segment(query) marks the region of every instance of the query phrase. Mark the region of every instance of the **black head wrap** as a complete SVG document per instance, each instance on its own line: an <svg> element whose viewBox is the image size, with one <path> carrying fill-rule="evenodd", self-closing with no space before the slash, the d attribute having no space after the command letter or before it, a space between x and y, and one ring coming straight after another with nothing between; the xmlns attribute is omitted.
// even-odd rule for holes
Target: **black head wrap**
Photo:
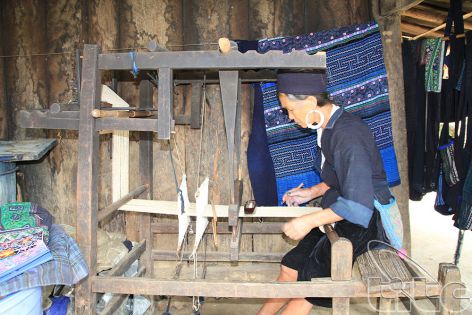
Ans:
<svg viewBox="0 0 472 315"><path fill-rule="evenodd" d="M324 93L326 92L326 73L299 72L281 73L277 74L278 86L278 91L282 93L288 94L301 95L314 95Z"/></svg>

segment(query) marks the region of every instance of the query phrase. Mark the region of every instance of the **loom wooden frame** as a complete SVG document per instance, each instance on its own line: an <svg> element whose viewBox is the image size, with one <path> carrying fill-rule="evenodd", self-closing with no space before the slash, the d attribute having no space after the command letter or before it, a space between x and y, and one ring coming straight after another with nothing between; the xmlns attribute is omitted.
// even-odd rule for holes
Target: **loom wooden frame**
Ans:
<svg viewBox="0 0 472 315"><path fill-rule="evenodd" d="M325 226L332 247L331 279L323 278L305 282L288 283L268 282L252 282L184 281L161 279L153 279L153 259L166 254L152 251L153 232L159 231L157 224L151 224L151 215L145 212L140 215L140 232L141 242L112 269L107 277L95 276L96 265L97 229L99 221L108 219L118 210L134 210L132 205L140 202L152 206L161 201L136 201L136 197L144 193L151 199L153 158L152 153L152 131L159 131L161 127L155 123L157 119L95 118L90 113L99 106L100 76L102 69L131 69L131 61L127 55L119 54L101 54L98 45L85 45L83 62L79 120L74 120L79 130L79 149L77 199L77 239L92 274L76 286L76 314L96 314L95 305L97 293L107 292L125 295L114 297L105 309L105 314L112 314L128 294L197 296L215 296L241 298L246 297L260 298L275 297L303 297L308 296L333 297L333 314L349 314L349 301L351 297L369 297L396 298L404 294L387 286L382 295L370 293L363 282L351 278L352 244L346 239L339 237L329 226ZM126 183L119 182L120 193L115 196L112 204L99 211L97 181L99 131L103 129L110 130L130 130L141 131L139 148L140 174L142 185L128 193ZM252 54L246 56L235 52L225 56L212 51L192 53L194 63L201 66L195 67L177 62L188 55L188 52L159 52L138 54L136 59L140 68L154 69L160 66L159 73L168 80L172 80L172 66L198 69L208 67L220 70L229 70L264 67L269 68L319 68L325 66L323 58L294 53L282 55L273 52L265 55L258 55L256 60ZM442 295L441 286L425 286L422 282L412 283L414 297L437 296ZM140 87L140 107L152 107L152 87L149 81L142 81ZM140 263L138 275L146 275L141 278L123 278L122 273L138 258ZM44 117L28 122L23 119L22 127L33 128L48 128L47 122L52 116ZM168 93L158 99L160 110L168 110L165 119L170 119L171 102ZM246 260L274 261L275 256L258 253L253 255L247 255ZM452 277L457 277L456 269L449 266L449 272L443 271L442 284L449 283ZM64 117L55 122L53 128L68 127L65 121L70 118ZM171 86L168 82L158 85L168 92ZM126 154L126 147L121 146L121 154ZM124 169L120 161L115 169ZM30 113L23 114L30 117L38 117ZM248 227L246 231L254 232L254 228ZM168 121L164 121L165 127L169 128ZM215 255L215 261L222 259ZM452 305L453 301L449 298L448 303ZM244 230L238 225L241 234ZM197 62L200 57L202 63Z"/></svg>

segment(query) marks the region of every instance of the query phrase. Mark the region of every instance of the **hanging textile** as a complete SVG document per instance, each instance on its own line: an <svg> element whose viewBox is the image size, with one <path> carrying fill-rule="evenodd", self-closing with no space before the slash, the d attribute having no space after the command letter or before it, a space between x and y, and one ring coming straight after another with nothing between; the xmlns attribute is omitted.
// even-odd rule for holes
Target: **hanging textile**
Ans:
<svg viewBox="0 0 472 315"><path fill-rule="evenodd" d="M449 75L442 92L442 97L440 119L443 123L439 141L438 153L440 156L440 166L442 173L441 182L442 191L438 190L438 194L442 194L444 205L440 207L434 207L437 211L443 214L457 214L461 206L463 187L465 178L467 173L470 157L465 147L465 131L467 113L464 98L458 88L461 84L465 59L465 43L464 38L457 38L456 35L463 33L462 5L460 1L452 0L446 24L445 35L449 37L448 45L450 49L450 53L446 61ZM464 89L463 93L469 93ZM454 23L454 29L451 28Z"/></svg>
<svg viewBox="0 0 472 315"><path fill-rule="evenodd" d="M428 39L424 40L422 48L424 60L423 62L425 65L425 88L427 92L441 92L442 81L443 73L443 60L445 44L443 39L439 38L432 39Z"/></svg>
<svg viewBox="0 0 472 315"><path fill-rule="evenodd" d="M199 245L209 221L208 218L204 216L205 210L208 205L209 189L209 179L210 178L206 177L200 186L195 194L196 204L196 227L194 247L190 257L195 257Z"/></svg>
<svg viewBox="0 0 472 315"><path fill-rule="evenodd" d="M276 178L272 158L269 149L264 119L264 106L263 102L261 84L253 84L254 91L253 114L252 127L247 150L247 161L250 180L254 197L258 206L277 206L278 202Z"/></svg>
<svg viewBox="0 0 472 315"><path fill-rule="evenodd" d="M280 105L278 96L276 83L261 83L262 97L264 112L264 120L269 150L273 163L277 189L278 205L282 205L282 199L285 192L300 185L302 183L307 187L318 184L320 181L319 171L315 170L320 168L321 157L319 148L317 146L317 140L316 131L299 127L296 123L292 122Z"/></svg>
<svg viewBox="0 0 472 315"><path fill-rule="evenodd" d="M177 196L177 208L179 227L178 234L178 238L177 253L181 250L183 242L188 230L190 222L190 218L188 215L188 210L190 203L188 195L187 182L187 178L185 174L183 174L182 179Z"/></svg>
<svg viewBox="0 0 472 315"><path fill-rule="evenodd" d="M464 183L462 199L461 207L458 214L457 218L455 222L455 226L463 230L468 230L472 229L472 163L469 167L468 173Z"/></svg>
<svg viewBox="0 0 472 315"><path fill-rule="evenodd" d="M302 49L312 54L322 50L326 51L328 83L327 89L334 103L341 106L347 111L351 112L365 120L369 120L369 124L373 130L377 144L381 144L380 151L383 159L389 185L394 186L400 183L398 168L393 143L387 80L385 66L383 60L382 44L378 26L375 22L351 26L298 36L281 37L259 40L258 52L264 53L270 50L281 50L285 52ZM283 129L277 136L283 137ZM277 174L277 167L274 161L274 166Z"/></svg>
<svg viewBox="0 0 472 315"><path fill-rule="evenodd" d="M428 192L435 191L437 187L438 171L439 166L437 156L439 121L440 114L441 94L436 92L430 92L426 93L426 67L425 60L432 57L425 58L424 54L425 52L423 40L405 40L402 44L403 74L404 78L405 106L407 134L408 158L409 190L409 198L412 200L420 200ZM442 64L443 60L436 63Z"/></svg>
<svg viewBox="0 0 472 315"><path fill-rule="evenodd" d="M468 170L463 186L462 195L462 201L456 217L455 226L463 230L467 230L472 229L472 164L471 160L472 152L472 143L471 145L470 137L467 141L464 152L466 157L469 161ZM465 67L463 78L464 89L461 90L461 98L460 100L463 112L468 116L467 125L465 129L467 137L472 136L472 94L471 90L472 86L472 44L472 32L466 32L466 42L468 43L465 54Z"/></svg>

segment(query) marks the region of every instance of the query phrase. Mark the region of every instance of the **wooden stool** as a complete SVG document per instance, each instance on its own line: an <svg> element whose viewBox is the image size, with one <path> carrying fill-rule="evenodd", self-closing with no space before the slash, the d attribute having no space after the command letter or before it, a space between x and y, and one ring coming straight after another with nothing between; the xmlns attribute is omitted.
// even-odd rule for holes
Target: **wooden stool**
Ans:
<svg viewBox="0 0 472 315"><path fill-rule="evenodd" d="M441 263L439 267L439 273L437 283L431 281L413 265L406 262L392 249L383 249L371 250L363 254L356 259L355 266L357 265L363 282L365 286L364 291L353 292L350 286L352 279L353 266L351 265L353 252L351 243L348 239L339 237L330 225L325 225L325 231L331 243L331 281L346 281L346 296L333 298L333 314L349 314L349 303L351 297L359 297L376 298L377 312L384 314L391 314L393 302L398 303L400 297L408 297L407 301L402 301L408 308L411 314L426 314L425 310L418 305L419 299L429 299L434 305L437 314L461 314L460 301L461 289L465 288L460 278L460 271L455 264ZM427 293L426 289L438 293L432 295Z"/></svg>

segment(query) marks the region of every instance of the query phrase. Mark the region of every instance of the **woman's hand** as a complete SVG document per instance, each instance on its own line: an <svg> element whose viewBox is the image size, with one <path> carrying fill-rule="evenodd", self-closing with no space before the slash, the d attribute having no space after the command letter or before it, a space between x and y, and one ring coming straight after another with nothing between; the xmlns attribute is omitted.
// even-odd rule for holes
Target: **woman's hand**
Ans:
<svg viewBox="0 0 472 315"><path fill-rule="evenodd" d="M314 198L312 192L311 188L301 188L297 187L286 192L283 197L283 202L284 202L289 206L298 206L311 200Z"/></svg>
<svg viewBox="0 0 472 315"><path fill-rule="evenodd" d="M294 240L300 240L310 232L316 225L313 221L313 217L309 215L305 215L300 217L292 219L292 220L284 224L282 229L285 234L290 238Z"/></svg>
<svg viewBox="0 0 472 315"><path fill-rule="evenodd" d="M322 182L318 184L309 188L302 188L303 184L301 184L297 187L290 190L285 193L283 197L283 202L287 204L287 206L298 206L307 202L311 200L319 197L325 194L329 187L326 183Z"/></svg>

